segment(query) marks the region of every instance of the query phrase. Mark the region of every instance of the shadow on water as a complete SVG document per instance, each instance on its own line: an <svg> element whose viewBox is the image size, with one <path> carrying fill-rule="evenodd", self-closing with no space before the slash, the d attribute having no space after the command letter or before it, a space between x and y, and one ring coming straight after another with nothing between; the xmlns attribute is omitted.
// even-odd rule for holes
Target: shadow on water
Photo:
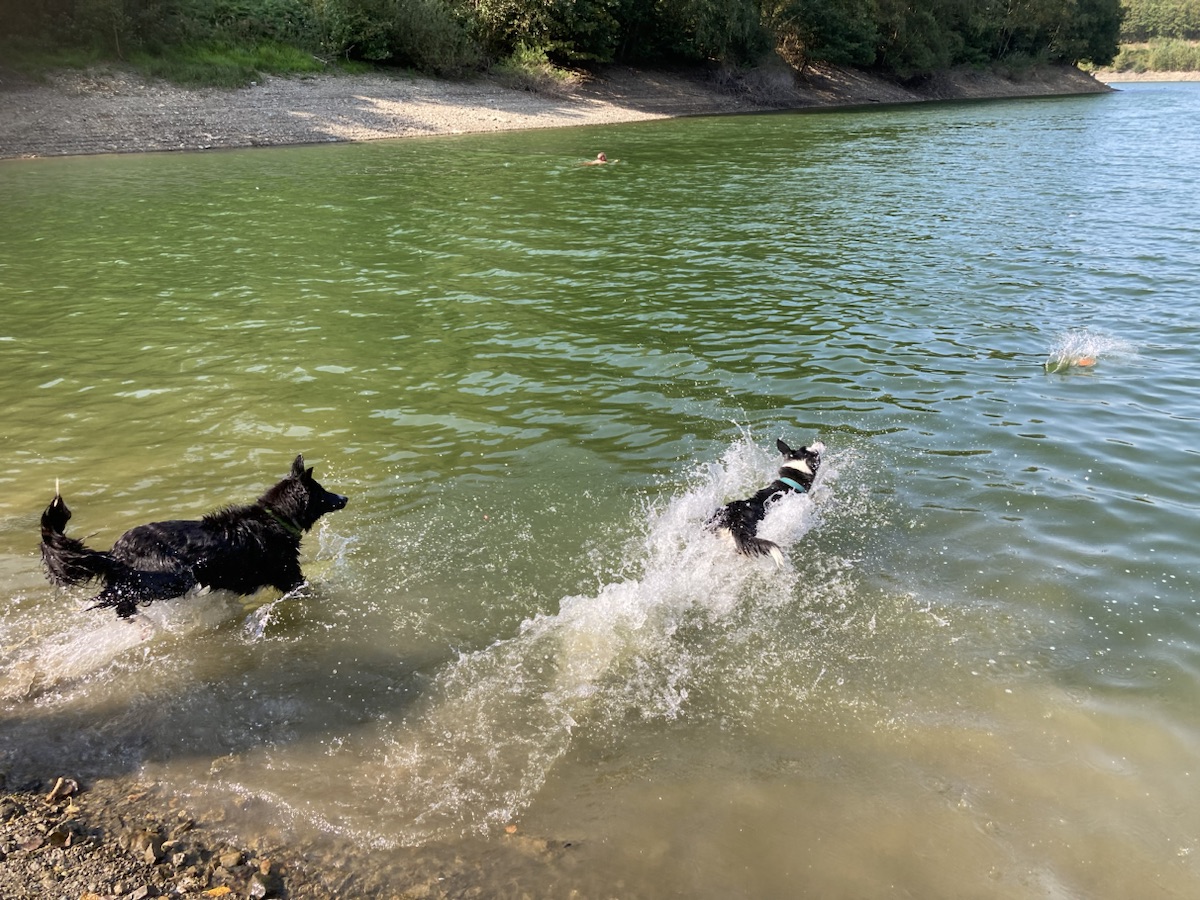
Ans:
<svg viewBox="0 0 1200 900"><path fill-rule="evenodd" d="M50 771L88 778L118 776L136 772L148 762L215 759L259 747L320 740L380 717L402 716L421 689L413 660L400 660L378 648L357 646L351 659L310 631L315 625L311 611L326 600L321 588L307 587L301 593L252 610L235 598L215 594L158 603L131 620L117 620L107 612L82 614L74 609L49 625L23 617L5 622L0 692L0 763L13 775L45 776ZM263 610L276 607L262 637ZM22 628L25 636L13 642L14 633Z"/></svg>

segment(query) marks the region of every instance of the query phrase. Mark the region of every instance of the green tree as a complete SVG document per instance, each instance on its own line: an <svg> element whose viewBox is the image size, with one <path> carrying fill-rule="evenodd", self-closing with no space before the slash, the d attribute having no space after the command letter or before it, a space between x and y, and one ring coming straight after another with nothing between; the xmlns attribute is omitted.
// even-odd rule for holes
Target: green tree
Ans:
<svg viewBox="0 0 1200 900"><path fill-rule="evenodd" d="M869 66L875 62L879 33L878 8L875 0L792 0L783 6L770 11L771 26L784 45L793 39L799 43L803 60L817 60L838 65Z"/></svg>
<svg viewBox="0 0 1200 900"><path fill-rule="evenodd" d="M755 62L771 48L772 36L765 26L758 0L621 0L613 9L620 28L616 57L630 62L715 61L739 64Z"/></svg>
<svg viewBox="0 0 1200 900"><path fill-rule="evenodd" d="M1071 63L1087 59L1099 64L1110 62L1117 52L1122 11L1119 0L1009 0L1009 5L1000 29L1001 41L998 57L1021 56Z"/></svg>
<svg viewBox="0 0 1200 900"><path fill-rule="evenodd" d="M880 67L906 77L924 74L952 65L958 61L963 35L953 27L958 23L953 6L940 0L878 0L879 12L879 43L877 47L876 62Z"/></svg>
<svg viewBox="0 0 1200 900"><path fill-rule="evenodd" d="M542 51L561 62L588 60L612 60L621 31L613 11L619 6L619 0L459 0L461 12L475 38L488 56L495 59L508 57L520 48Z"/></svg>
<svg viewBox="0 0 1200 900"><path fill-rule="evenodd" d="M1121 34L1121 41L1127 43L1144 42L1156 39L1200 40L1200 0L1124 0L1123 5L1126 11Z"/></svg>
<svg viewBox="0 0 1200 900"><path fill-rule="evenodd" d="M1060 61L1073 64L1086 60L1098 66L1105 66L1112 62L1119 50L1120 33L1124 12L1118 0L1075 0L1071 14L1051 46L1051 51L1054 58Z"/></svg>

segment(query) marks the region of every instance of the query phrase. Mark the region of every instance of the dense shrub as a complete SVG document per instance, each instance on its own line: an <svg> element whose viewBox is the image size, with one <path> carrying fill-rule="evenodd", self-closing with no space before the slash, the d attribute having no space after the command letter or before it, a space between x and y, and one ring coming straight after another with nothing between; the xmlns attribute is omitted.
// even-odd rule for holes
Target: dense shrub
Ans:
<svg viewBox="0 0 1200 900"><path fill-rule="evenodd" d="M304 4L312 18L310 41L328 56L390 63L442 74L454 73L473 67L479 58L459 16L444 0L274 0L280 3Z"/></svg>
<svg viewBox="0 0 1200 900"><path fill-rule="evenodd" d="M1193 72L1200 71L1200 44L1183 41L1163 41L1150 44L1124 46L1111 65L1116 71L1138 72Z"/></svg>
<svg viewBox="0 0 1200 900"><path fill-rule="evenodd" d="M522 47L528 51L545 53L563 62L590 60L611 60L618 37L618 22L613 13L618 4L617 0L490 0L460 0L464 18L469 21L472 35L490 59L507 58Z"/></svg>

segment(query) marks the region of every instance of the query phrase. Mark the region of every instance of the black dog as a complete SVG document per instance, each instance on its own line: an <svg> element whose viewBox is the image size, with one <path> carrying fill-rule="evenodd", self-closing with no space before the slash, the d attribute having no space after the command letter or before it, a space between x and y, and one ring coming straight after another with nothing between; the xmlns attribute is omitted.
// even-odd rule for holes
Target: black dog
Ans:
<svg viewBox="0 0 1200 900"><path fill-rule="evenodd" d="M100 579L105 586L89 609L115 607L118 617L130 617L142 605L181 595L196 586L248 595L267 585L287 593L304 583L298 557L301 539L323 514L345 508L348 498L325 490L312 476L312 468L305 469L302 456L297 456L288 475L250 505L234 506L207 515L199 521L163 521L135 527L121 536L108 553L91 549L63 532L72 514L58 492L41 517L42 557L48 580L65 587Z"/></svg>
<svg viewBox="0 0 1200 900"><path fill-rule="evenodd" d="M749 498L731 502L717 510L706 524L709 529L731 540L736 550L743 555L752 556L770 555L779 566L783 565L783 554L778 545L771 541L756 536L757 527L767 513L768 505L789 492L806 493L811 487L821 462L824 445L819 441L795 451L780 438L776 446L785 458L776 480Z"/></svg>

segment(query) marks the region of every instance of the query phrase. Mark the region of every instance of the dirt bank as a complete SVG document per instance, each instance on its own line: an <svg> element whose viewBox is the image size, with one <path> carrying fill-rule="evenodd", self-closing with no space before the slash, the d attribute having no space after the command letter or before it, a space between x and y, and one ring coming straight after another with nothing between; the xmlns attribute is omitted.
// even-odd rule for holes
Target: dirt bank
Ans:
<svg viewBox="0 0 1200 900"><path fill-rule="evenodd" d="M734 78L704 73L652 72L610 67L569 88L547 93L515 89L488 79L452 83L408 74L329 75L289 78L268 77L261 83L237 90L189 89L144 79L127 70L112 68L57 72L37 83L0 71L0 158L12 158L141 151L187 150L379 139L624 122L680 116L935 100L974 99L1105 92L1108 87L1073 67L1044 68L1011 76L967 70L943 74L907 84L834 68L819 69L797 79L783 69Z"/></svg>
<svg viewBox="0 0 1200 900"><path fill-rule="evenodd" d="M1143 82L1167 82L1200 81L1200 72L1122 72L1107 70L1100 70L1095 73L1097 80L1107 84Z"/></svg>

